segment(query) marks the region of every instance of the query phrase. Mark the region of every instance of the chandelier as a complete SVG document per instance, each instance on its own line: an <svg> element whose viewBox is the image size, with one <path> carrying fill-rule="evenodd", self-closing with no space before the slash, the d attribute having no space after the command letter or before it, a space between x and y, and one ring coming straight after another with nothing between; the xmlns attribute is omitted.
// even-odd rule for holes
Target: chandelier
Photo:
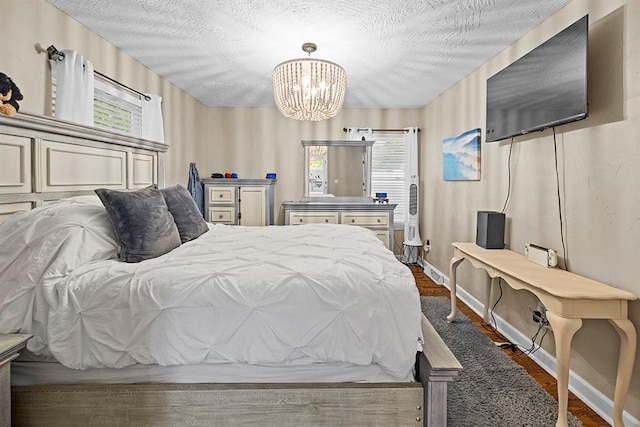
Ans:
<svg viewBox="0 0 640 427"><path fill-rule="evenodd" d="M341 66L329 61L310 58L311 53L316 51L317 47L314 43L304 43L301 49L309 54L309 58L303 58L286 61L276 66L273 71L273 82L274 100L279 110L287 117L299 120L319 121L330 118L338 114L343 104L346 85L346 72Z"/></svg>

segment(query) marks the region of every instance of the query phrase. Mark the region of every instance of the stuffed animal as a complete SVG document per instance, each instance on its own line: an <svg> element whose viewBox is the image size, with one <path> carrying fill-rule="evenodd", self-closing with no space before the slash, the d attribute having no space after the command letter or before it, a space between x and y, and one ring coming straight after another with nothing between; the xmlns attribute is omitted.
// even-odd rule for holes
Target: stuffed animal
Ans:
<svg viewBox="0 0 640 427"><path fill-rule="evenodd" d="M19 108L18 101L22 100L23 96L19 89L15 84L12 79L5 74L0 72L0 101L3 101L0 105L0 113L10 116L15 115Z"/></svg>

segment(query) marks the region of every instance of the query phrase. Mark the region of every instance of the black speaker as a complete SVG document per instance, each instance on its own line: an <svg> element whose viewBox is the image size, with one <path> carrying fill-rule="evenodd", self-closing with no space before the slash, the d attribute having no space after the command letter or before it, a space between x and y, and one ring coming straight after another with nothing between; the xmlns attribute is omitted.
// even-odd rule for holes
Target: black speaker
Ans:
<svg viewBox="0 0 640 427"><path fill-rule="evenodd" d="M476 244L486 249L504 249L505 216L504 213L489 211L477 211L477 225Z"/></svg>

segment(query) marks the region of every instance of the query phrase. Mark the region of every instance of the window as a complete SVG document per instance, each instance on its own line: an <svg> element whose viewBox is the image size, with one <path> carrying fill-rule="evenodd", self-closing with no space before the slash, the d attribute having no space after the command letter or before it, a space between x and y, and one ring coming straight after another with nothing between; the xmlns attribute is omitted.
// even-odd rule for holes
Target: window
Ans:
<svg viewBox="0 0 640 427"><path fill-rule="evenodd" d="M375 198L375 193L380 192L386 192L390 203L397 204L394 215L394 223L399 224L404 223L406 210L404 197L405 187L405 140L403 134L379 134L375 133L373 138L376 142L372 145L371 190L371 196Z"/></svg>
<svg viewBox="0 0 640 427"><path fill-rule="evenodd" d="M139 96L135 97L109 84L96 79L94 82L95 86L94 93L94 126L103 129L138 137L142 137L142 102Z"/></svg>
<svg viewBox="0 0 640 427"><path fill-rule="evenodd" d="M93 101L94 109L94 127L136 137L142 137L142 100L137 96L133 96L119 88L94 76L94 97ZM55 107L57 86L55 73L52 69L52 113L55 118Z"/></svg>

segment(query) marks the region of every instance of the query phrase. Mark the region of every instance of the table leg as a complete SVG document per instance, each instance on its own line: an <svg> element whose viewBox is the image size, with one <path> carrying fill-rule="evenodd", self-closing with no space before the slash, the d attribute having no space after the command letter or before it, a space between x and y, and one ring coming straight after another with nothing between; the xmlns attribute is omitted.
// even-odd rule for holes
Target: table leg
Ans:
<svg viewBox="0 0 640 427"><path fill-rule="evenodd" d="M567 419L568 397L569 363L572 339L575 333L582 325L582 319L571 319L561 317L550 311L546 311L547 318L551 326L554 335L556 351L557 375L558 403L558 417L556 427L567 427L568 423Z"/></svg>
<svg viewBox="0 0 640 427"><path fill-rule="evenodd" d="M491 296L492 280L493 280L488 274L486 275L485 292L484 300L483 317L484 321L489 324L490 323L489 316L490 294Z"/></svg>
<svg viewBox="0 0 640 427"><path fill-rule="evenodd" d="M623 419L622 415L625 401L629 386L634 363L637 339L634 325L629 319L610 319L609 321L614 327L620 338L620 349L615 390L614 396L613 419L615 427L624 427Z"/></svg>
<svg viewBox="0 0 640 427"><path fill-rule="evenodd" d="M452 322L455 316L456 312L456 303L457 299L456 294L456 288L457 284L456 271L458 266L464 259L464 257L460 258L457 258L454 256L451 261L450 266L450 291L451 307L451 311L447 318L447 322Z"/></svg>

